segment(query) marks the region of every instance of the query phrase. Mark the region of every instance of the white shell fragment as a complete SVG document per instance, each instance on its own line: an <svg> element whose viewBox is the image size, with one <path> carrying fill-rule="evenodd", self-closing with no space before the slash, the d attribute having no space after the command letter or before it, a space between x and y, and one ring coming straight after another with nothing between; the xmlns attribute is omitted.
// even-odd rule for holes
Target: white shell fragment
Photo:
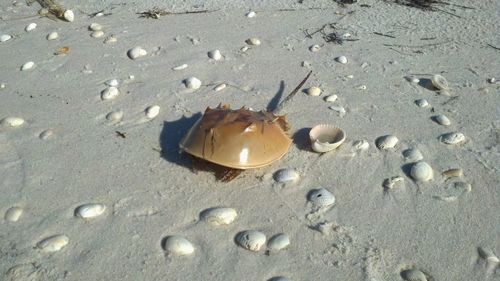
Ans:
<svg viewBox="0 0 500 281"><path fill-rule="evenodd" d="M1 120L0 119L0 123L2 126L11 127L18 127L24 124L25 122L25 120L21 118L17 117L7 117Z"/></svg>
<svg viewBox="0 0 500 281"><path fill-rule="evenodd" d="M290 239L288 235L283 233L279 233L281 234L277 234L270 238L268 243L267 246L269 250L274 251L278 251L283 249L289 246L290 242Z"/></svg>
<svg viewBox="0 0 500 281"><path fill-rule="evenodd" d="M0 35L0 42L5 42L11 39L12 37L11 35L7 34L4 34Z"/></svg>
<svg viewBox="0 0 500 281"><path fill-rule="evenodd" d="M259 251L262 246L265 245L266 241L266 235L261 232L254 230L249 230L238 233L237 236L236 234L235 240L239 246L240 246L248 250L256 252Z"/></svg>
<svg viewBox="0 0 500 281"><path fill-rule="evenodd" d="M35 23L31 23L29 24L25 27L25 31L28 32L33 31L35 28L36 30L37 24Z"/></svg>
<svg viewBox="0 0 500 281"><path fill-rule="evenodd" d="M442 76L438 74L436 74L431 78L431 82L434 87L439 90L447 90L449 89L449 85L446 79Z"/></svg>
<svg viewBox="0 0 500 281"><path fill-rule="evenodd" d="M410 269L402 272L401 275L405 281L427 281L427 278L423 272L419 270L415 269Z"/></svg>
<svg viewBox="0 0 500 281"><path fill-rule="evenodd" d="M104 100L111 100L116 98L120 93L118 89L119 88L113 87L109 87L105 89L101 92L101 99Z"/></svg>
<svg viewBox="0 0 500 281"><path fill-rule="evenodd" d="M250 11L246 13L246 17L251 18L252 18L256 16L256 12L252 11Z"/></svg>
<svg viewBox="0 0 500 281"><path fill-rule="evenodd" d="M215 91L217 92L222 90L226 88L226 84L224 83L220 84L218 84L215 88L214 86L214 91Z"/></svg>
<svg viewBox="0 0 500 281"><path fill-rule="evenodd" d="M413 76L406 76L405 79L409 82L414 83L416 84L420 82L420 79L417 78Z"/></svg>
<svg viewBox="0 0 500 281"><path fill-rule="evenodd" d="M217 61L221 59L222 57L220 50L213 50L208 52L208 57L212 59Z"/></svg>
<svg viewBox="0 0 500 281"><path fill-rule="evenodd" d="M488 262L493 263L500 263L500 259L495 255L491 249L486 248L482 247L478 247L478 253L480 257L484 259Z"/></svg>
<svg viewBox="0 0 500 281"><path fill-rule="evenodd" d="M327 152L333 150L337 148L345 141L346 137L345 132L341 129L332 125L324 124L314 126L309 133L311 144L312 150L316 152L321 153Z"/></svg>
<svg viewBox="0 0 500 281"><path fill-rule="evenodd" d="M101 30L97 30L99 31L93 31L90 35L91 37L96 38L100 38L104 36L104 32Z"/></svg>
<svg viewBox="0 0 500 281"><path fill-rule="evenodd" d="M116 43L117 41L117 39L115 35L112 35L108 37L103 41L106 45L107 44Z"/></svg>
<svg viewBox="0 0 500 281"><path fill-rule="evenodd" d="M5 212L4 219L9 222L17 222L23 213L23 208L15 206L10 208Z"/></svg>
<svg viewBox="0 0 500 281"><path fill-rule="evenodd" d="M43 131L39 134L39 138L42 140L46 140L51 139L54 135L54 131L52 129L48 129Z"/></svg>
<svg viewBox="0 0 500 281"><path fill-rule="evenodd" d="M320 88L318 87L311 87L306 90L306 94L308 94L310 96L319 96L321 93L322 92Z"/></svg>
<svg viewBox="0 0 500 281"><path fill-rule="evenodd" d="M24 71L31 70L35 65L36 64L32 61L28 61L30 62L27 62L21 66L21 71Z"/></svg>
<svg viewBox="0 0 500 281"><path fill-rule="evenodd" d="M110 112L106 115L106 119L109 121L114 122L119 122L123 119L124 113L122 110L118 110Z"/></svg>
<svg viewBox="0 0 500 281"><path fill-rule="evenodd" d="M180 256L187 255L194 253L195 249L192 243L190 242L185 238L181 236L175 235L171 236L166 237L163 243L163 247L169 256L170 255Z"/></svg>
<svg viewBox="0 0 500 281"><path fill-rule="evenodd" d="M340 63L342 64L346 64L348 63L348 59L344 56L340 56L335 59L335 60Z"/></svg>
<svg viewBox="0 0 500 281"><path fill-rule="evenodd" d="M47 253L56 252L60 250L64 247L69 243L69 239L66 235L58 234L60 235L56 235L48 237L44 239L37 243L36 247L40 249L43 252Z"/></svg>
<svg viewBox="0 0 500 281"><path fill-rule="evenodd" d="M393 135L385 135L387 136L383 136L376 139L376 146L381 150L386 150L394 148L398 142L399 141L397 137Z"/></svg>
<svg viewBox="0 0 500 281"><path fill-rule="evenodd" d="M413 164L410 170L410 174L413 179L420 182L424 182L429 181L433 179L433 169L428 163L421 161L414 164Z"/></svg>
<svg viewBox="0 0 500 281"><path fill-rule="evenodd" d="M396 176L389 178L385 179L383 183L383 187L387 189L392 189L394 186L396 184L404 181L404 178L400 176Z"/></svg>
<svg viewBox="0 0 500 281"><path fill-rule="evenodd" d="M437 123L444 126L448 126L452 124L451 123L450 119L446 116L442 114L440 114L432 117L433 120Z"/></svg>
<svg viewBox="0 0 500 281"><path fill-rule="evenodd" d="M200 215L201 219L203 220L209 224L215 226L223 226L231 224L236 218L237 216L237 212L235 209L226 207L215 207L203 211Z"/></svg>
<svg viewBox="0 0 500 281"><path fill-rule="evenodd" d="M420 100L416 100L415 103L418 107L423 108L429 106L429 104L427 100L425 99L418 99Z"/></svg>
<svg viewBox="0 0 500 281"><path fill-rule="evenodd" d="M59 38L59 37L58 33L54 31L54 32L49 33L46 38L48 40L54 40L58 38Z"/></svg>
<svg viewBox="0 0 500 281"><path fill-rule="evenodd" d="M342 106L332 105L334 106L329 106L328 108L338 113L339 117L343 118L346 114L346 109Z"/></svg>
<svg viewBox="0 0 500 281"><path fill-rule="evenodd" d="M183 64L172 68L172 70L176 71L186 69L188 66L188 64Z"/></svg>
<svg viewBox="0 0 500 281"><path fill-rule="evenodd" d="M338 98L339 97L335 94L327 96L325 98L326 103L327 102L331 102L331 103L335 102Z"/></svg>
<svg viewBox="0 0 500 281"><path fill-rule="evenodd" d="M417 162L423 159L423 156L419 149L414 148L410 148L403 151L403 156L407 162Z"/></svg>
<svg viewBox="0 0 500 281"><path fill-rule="evenodd" d="M439 139L443 143L452 145L459 144L465 141L466 139L465 135L463 133L457 132L450 132L452 133L447 133L440 136Z"/></svg>
<svg viewBox="0 0 500 281"><path fill-rule="evenodd" d="M68 10L65 11L63 15L64 19L69 22L73 22L74 20L74 13L73 11L68 9Z"/></svg>
<svg viewBox="0 0 500 281"><path fill-rule="evenodd" d="M140 46L136 46L128 51L127 54L130 59L134 60L147 55L147 51L141 47Z"/></svg>
<svg viewBox="0 0 500 281"><path fill-rule="evenodd" d="M91 23L89 26L89 30L94 31L101 31L103 28L101 24L97 23Z"/></svg>
<svg viewBox="0 0 500 281"><path fill-rule="evenodd" d="M191 89L199 89L201 86L201 82L198 78L194 77L189 77L184 80L184 85L185 83L186 88Z"/></svg>
<svg viewBox="0 0 500 281"><path fill-rule="evenodd" d="M258 46L262 44L261 43L260 39L253 37L255 38L250 38L245 41L248 45Z"/></svg>
<svg viewBox="0 0 500 281"><path fill-rule="evenodd" d="M104 204L96 203L88 203L90 204L85 204L80 206L75 209L75 216L77 216L84 219L89 219L94 218L101 215L105 212L106 208Z"/></svg>
<svg viewBox="0 0 500 281"><path fill-rule="evenodd" d="M353 143L353 146L356 151L364 151L368 149L369 147L370 146L368 141L366 140L358 140Z"/></svg>
<svg viewBox="0 0 500 281"><path fill-rule="evenodd" d="M332 206L335 202L335 198L333 194L331 192L324 188L320 188L311 191L308 196L308 200L312 203L314 207L319 209L328 207Z"/></svg>
<svg viewBox="0 0 500 281"><path fill-rule="evenodd" d="M309 50L312 52L318 52L321 48L322 47L316 44L311 46L310 45Z"/></svg>
<svg viewBox="0 0 500 281"><path fill-rule="evenodd" d="M287 168L285 169L281 169L275 172L273 175L274 180L279 183L291 183L296 182L300 179L300 175L299 174L296 170Z"/></svg>
<svg viewBox="0 0 500 281"><path fill-rule="evenodd" d="M156 117L159 114L160 110L160 106L156 105L152 105L154 106L150 106L145 109L145 114L147 118L152 119Z"/></svg>

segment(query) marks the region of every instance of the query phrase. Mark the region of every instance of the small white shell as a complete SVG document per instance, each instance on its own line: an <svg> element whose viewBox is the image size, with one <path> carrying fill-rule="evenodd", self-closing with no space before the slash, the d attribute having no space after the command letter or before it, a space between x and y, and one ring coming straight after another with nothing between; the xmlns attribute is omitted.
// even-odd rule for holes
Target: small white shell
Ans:
<svg viewBox="0 0 500 281"><path fill-rule="evenodd" d="M415 162L419 161L423 159L423 156L419 149L413 148L409 148L411 149L405 149L407 150L403 151L403 156L407 162Z"/></svg>
<svg viewBox="0 0 500 281"><path fill-rule="evenodd" d="M31 23L29 24L25 27L25 31L28 32L33 31L35 28L36 30L37 24L35 23Z"/></svg>
<svg viewBox="0 0 500 281"><path fill-rule="evenodd" d="M108 100L115 99L120 93L118 89L119 88L113 87L109 87L105 89L101 92L101 99L104 100Z"/></svg>
<svg viewBox="0 0 500 281"><path fill-rule="evenodd" d="M423 182L428 181L433 179L433 169L428 163L421 161L412 165L412 166L410 170L410 174L413 179L417 181Z"/></svg>
<svg viewBox="0 0 500 281"><path fill-rule="evenodd" d="M383 136L376 139L376 146L381 150L386 150L394 148L398 142L399 141L397 137L393 135L385 135L387 136Z"/></svg>
<svg viewBox="0 0 500 281"><path fill-rule="evenodd" d="M266 243L266 235L261 232L254 230L248 230L239 233L236 235L235 240L239 246L240 246L248 250L257 252Z"/></svg>
<svg viewBox="0 0 500 281"><path fill-rule="evenodd" d="M436 74L431 78L431 82L433 86L439 90L447 90L449 89L449 85L446 79L442 76L438 74Z"/></svg>
<svg viewBox="0 0 500 281"><path fill-rule="evenodd" d="M154 106L150 106L145 109L145 114L147 118L152 119L156 117L159 114L160 110L160 106L156 105L152 105Z"/></svg>
<svg viewBox="0 0 500 281"><path fill-rule="evenodd" d="M2 126L13 127L18 127L24 124L25 122L25 120L21 118L17 117L6 117L0 121L0 123Z"/></svg>
<svg viewBox="0 0 500 281"><path fill-rule="evenodd" d="M136 46L128 51L127 54L129 58L134 60L147 55L147 51L141 47L140 46Z"/></svg>
<svg viewBox="0 0 500 281"><path fill-rule="evenodd" d="M47 140L53 137L54 135L54 131L52 129L48 129L43 131L39 134L39 138L42 140Z"/></svg>
<svg viewBox="0 0 500 281"><path fill-rule="evenodd" d="M73 11L68 9L68 10L65 11L63 15L64 19L69 22L73 22L74 20L74 15Z"/></svg>
<svg viewBox="0 0 500 281"><path fill-rule="evenodd" d="M487 78L487 82L491 84L492 84L496 83L497 79L494 77L492 77L488 79Z"/></svg>
<svg viewBox="0 0 500 281"><path fill-rule="evenodd" d="M254 11L250 11L246 13L246 17L251 18L252 18L256 16L256 13Z"/></svg>
<svg viewBox="0 0 500 281"><path fill-rule="evenodd" d="M423 272L419 270L415 269L410 269L402 272L401 275L405 281L427 281L427 278Z"/></svg>
<svg viewBox="0 0 500 281"><path fill-rule="evenodd" d="M36 247L40 249L42 252L46 252L47 253L59 251L69 243L69 238L65 235L59 234L61 235L56 235L48 237L44 239L37 243Z"/></svg>
<svg viewBox="0 0 500 281"><path fill-rule="evenodd" d="M93 31L90 35L91 37L96 38L100 38L104 36L104 32L101 30L97 30L99 31Z"/></svg>
<svg viewBox="0 0 500 281"><path fill-rule="evenodd" d="M333 194L331 192L324 188L320 188L311 191L308 196L308 200L312 203L314 207L319 208L323 208L331 206L335 203L335 198Z"/></svg>
<svg viewBox="0 0 500 281"><path fill-rule="evenodd" d="M440 114L432 117L433 120L437 123L444 126L448 126L451 125L451 122L448 117L442 114Z"/></svg>
<svg viewBox="0 0 500 281"><path fill-rule="evenodd" d="M119 85L119 81L116 79L109 79L111 80L107 80L105 83L105 85L109 86L116 87Z"/></svg>
<svg viewBox="0 0 500 281"><path fill-rule="evenodd" d="M307 89L306 92L309 96L319 96L321 93L322 92L320 88L318 87L311 87Z"/></svg>
<svg viewBox="0 0 500 281"><path fill-rule="evenodd" d="M269 241L267 245L269 250L273 251L277 251L281 250L285 248L290 245L290 240L288 235L283 233L282 233L275 235L269 239Z"/></svg>
<svg viewBox="0 0 500 281"><path fill-rule="evenodd" d="M58 38L59 38L59 37L58 33L54 31L54 32L49 33L46 38L48 39L46 40L54 40Z"/></svg>
<svg viewBox="0 0 500 281"><path fill-rule="evenodd" d="M11 35L7 34L4 34L0 35L0 42L5 42L11 39L12 37Z"/></svg>
<svg viewBox="0 0 500 281"><path fill-rule="evenodd" d="M415 103L417 106L423 108L429 106L429 104L427 100L425 99L418 99L420 100L416 100Z"/></svg>
<svg viewBox="0 0 500 281"><path fill-rule="evenodd" d="M236 218L237 216L237 212L235 209L226 207L215 207L203 211L200 215L201 219L214 226L223 226L231 224Z"/></svg>
<svg viewBox="0 0 500 281"><path fill-rule="evenodd" d="M186 69L188 66L187 64L183 64L172 68L172 70L176 70L175 71Z"/></svg>
<svg viewBox="0 0 500 281"><path fill-rule="evenodd" d="M208 57L212 59L217 61L221 59L222 57L220 50L213 50L208 52Z"/></svg>
<svg viewBox="0 0 500 281"><path fill-rule="evenodd" d="M261 43L260 39L256 38L250 38L245 41L248 45L258 46L262 44Z"/></svg>
<svg viewBox="0 0 500 281"><path fill-rule="evenodd" d="M292 281L288 278L283 276L276 276L278 277L274 277L266 281Z"/></svg>
<svg viewBox="0 0 500 281"><path fill-rule="evenodd" d="M11 222L17 222L23 213L23 209L20 207L15 206L8 209L5 213L4 217L6 221Z"/></svg>
<svg viewBox="0 0 500 281"><path fill-rule="evenodd" d="M408 76L404 78L409 82L415 83L415 84L420 82L420 79L417 78L412 76Z"/></svg>
<svg viewBox="0 0 500 281"><path fill-rule="evenodd" d="M346 137L345 132L341 129L337 127L325 124L315 125L310 131L309 134L311 142L311 146L313 151L321 153L327 152L337 148L345 141Z"/></svg>
<svg viewBox="0 0 500 281"><path fill-rule="evenodd" d="M191 89L199 89L201 86L201 82L198 78L194 77L189 77L184 80L184 85L185 83L186 88Z"/></svg>
<svg viewBox="0 0 500 281"><path fill-rule="evenodd" d="M28 61L30 62L27 62L21 66L21 71L24 71L32 69L35 65L36 64L32 61Z"/></svg>
<svg viewBox="0 0 500 281"><path fill-rule="evenodd" d="M392 189L396 183L404 181L404 178L400 176L396 176L394 177L388 178L384 180L383 185L384 188L388 189Z"/></svg>
<svg viewBox="0 0 500 281"><path fill-rule="evenodd" d="M215 91L217 92L222 90L226 88L226 84L225 83L221 83L223 84L220 84L215 87L214 86L214 91Z"/></svg>
<svg viewBox="0 0 500 281"><path fill-rule="evenodd" d="M466 139L465 135L463 133L457 132L450 132L452 133L447 133L440 136L439 139L442 142L446 144L454 145L455 144L459 144L465 141Z"/></svg>
<svg viewBox="0 0 500 281"><path fill-rule="evenodd" d="M321 48L322 47L316 44L311 46L310 45L309 50L312 52L318 52Z"/></svg>
<svg viewBox="0 0 500 281"><path fill-rule="evenodd" d="M342 64L346 64L348 63L348 59L344 56L340 56L335 59L335 60L340 63Z"/></svg>
<svg viewBox="0 0 500 281"><path fill-rule="evenodd" d="M172 235L174 236L170 236L166 237L163 243L163 247L169 256L170 255L180 256L192 254L195 250L193 244L183 237L176 235Z"/></svg>
<svg viewBox="0 0 500 281"><path fill-rule="evenodd" d="M346 115L346 111L344 107L342 106L332 105L334 106L329 106L329 110L330 109L338 113L340 115L338 116L342 118Z"/></svg>
<svg viewBox="0 0 500 281"><path fill-rule="evenodd" d="M101 215L105 212L106 208L104 204L96 203L88 203L90 204L85 204L80 206L75 209L75 216L77 216L85 219L89 219L94 218Z"/></svg>
<svg viewBox="0 0 500 281"><path fill-rule="evenodd" d="M275 172L273 175L274 180L279 183L292 183L298 181L300 177L300 175L296 170L287 168L285 169L281 169Z"/></svg>
<svg viewBox="0 0 500 281"><path fill-rule="evenodd" d="M110 112L106 115L106 119L109 121L114 122L120 122L123 118L124 114L122 110L118 110Z"/></svg>
<svg viewBox="0 0 500 281"><path fill-rule="evenodd" d="M91 23L89 26L89 30L94 31L101 31L103 28L101 24L97 23Z"/></svg>
<svg viewBox="0 0 500 281"><path fill-rule="evenodd" d="M481 258L482 258L491 263L500 263L500 262L499 258L495 255L491 249L486 248L482 247L478 247L478 252Z"/></svg>
<svg viewBox="0 0 500 281"><path fill-rule="evenodd" d="M357 140L359 141L355 141L353 144L354 149L358 151L364 151L368 149L369 147L370 146L368 141L366 140Z"/></svg>
<svg viewBox="0 0 500 281"><path fill-rule="evenodd" d="M335 94L327 96L325 98L326 103L327 102L332 102L332 103L336 101L338 98L339 97Z"/></svg>

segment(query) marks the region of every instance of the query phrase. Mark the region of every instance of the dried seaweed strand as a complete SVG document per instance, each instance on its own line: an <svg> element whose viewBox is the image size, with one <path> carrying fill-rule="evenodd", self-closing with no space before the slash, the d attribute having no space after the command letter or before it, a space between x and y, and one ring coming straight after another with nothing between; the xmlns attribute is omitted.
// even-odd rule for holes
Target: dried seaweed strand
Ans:
<svg viewBox="0 0 500 281"><path fill-rule="evenodd" d="M312 71L310 71L307 75L295 89L281 102L273 112L274 113L276 113L280 111L288 101L290 101L300 89L305 83L312 73Z"/></svg>

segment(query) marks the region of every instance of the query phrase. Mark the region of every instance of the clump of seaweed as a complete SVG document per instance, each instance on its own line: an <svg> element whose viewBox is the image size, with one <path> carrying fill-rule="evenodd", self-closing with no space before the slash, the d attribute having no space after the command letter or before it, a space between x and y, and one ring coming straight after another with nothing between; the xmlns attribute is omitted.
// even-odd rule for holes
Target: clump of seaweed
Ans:
<svg viewBox="0 0 500 281"><path fill-rule="evenodd" d="M325 41L325 42L329 43L333 43L341 45L346 41L356 41L360 39L358 39L350 38L350 34L348 37L346 33L342 32L336 27L334 23L328 23L330 24L325 24L320 28L311 33L310 34L307 28L304 32L307 38L313 38L314 35L319 33Z"/></svg>
<svg viewBox="0 0 500 281"><path fill-rule="evenodd" d="M393 3L410 7L417 8L424 11L437 11L442 12L459 18L461 17L449 11L440 8L444 6L449 6L458 7L464 9L474 9L474 7L471 7L460 5L438 0L384 0L387 2L393 2Z"/></svg>

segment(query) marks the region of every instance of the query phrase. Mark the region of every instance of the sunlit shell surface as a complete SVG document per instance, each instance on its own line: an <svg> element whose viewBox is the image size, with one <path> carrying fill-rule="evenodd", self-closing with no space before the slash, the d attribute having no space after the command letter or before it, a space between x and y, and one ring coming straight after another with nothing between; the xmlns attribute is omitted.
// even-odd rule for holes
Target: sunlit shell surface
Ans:
<svg viewBox="0 0 500 281"><path fill-rule="evenodd" d="M207 108L204 114L192 127L179 144L182 150L196 157L227 167L238 169L249 169L263 167L281 158L288 150L292 141L287 134L288 126L285 116L278 116L266 111L255 111L245 108L231 110L228 105L219 105L216 109Z"/></svg>

